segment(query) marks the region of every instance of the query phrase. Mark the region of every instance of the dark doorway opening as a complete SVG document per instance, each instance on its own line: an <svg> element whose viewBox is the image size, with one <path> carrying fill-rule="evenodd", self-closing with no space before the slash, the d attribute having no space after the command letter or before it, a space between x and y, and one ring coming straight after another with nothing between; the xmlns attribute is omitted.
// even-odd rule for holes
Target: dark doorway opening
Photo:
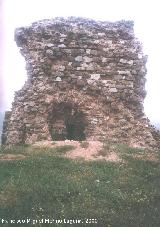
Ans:
<svg viewBox="0 0 160 227"><path fill-rule="evenodd" d="M72 140L76 140L81 141L86 139L85 131L86 125L86 119L84 114L77 106L70 103L60 103L53 106L52 110L49 114L48 119L48 123L50 134L53 140L63 140L67 139Z"/></svg>

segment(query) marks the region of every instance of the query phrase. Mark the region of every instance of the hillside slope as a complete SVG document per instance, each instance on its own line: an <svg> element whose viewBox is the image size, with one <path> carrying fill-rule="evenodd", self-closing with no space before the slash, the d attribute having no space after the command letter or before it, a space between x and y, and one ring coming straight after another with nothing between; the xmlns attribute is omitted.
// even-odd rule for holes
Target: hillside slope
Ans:
<svg viewBox="0 0 160 227"><path fill-rule="evenodd" d="M158 227L160 222L159 214L160 208L158 199L160 198L160 173L159 152L154 152L141 149L130 148L125 145L118 145L105 143L103 149L98 153L104 157L109 154L114 150L120 158L121 162L115 162L103 160L86 161L83 159L72 159L64 157L65 154L74 150L74 146L68 143L64 146L46 147L41 148L36 146L4 147L0 149L0 174L1 172L0 183L1 187L0 194L0 213L3 219L7 220L7 226L10 226L10 220L14 220L17 225L23 222L19 217L23 217L23 221L28 220L28 223L20 226L44 226L50 223L50 226L67 226L75 224L71 226L93 226L98 227L111 226L120 227L151 226ZM87 150L86 142L80 145Z"/></svg>

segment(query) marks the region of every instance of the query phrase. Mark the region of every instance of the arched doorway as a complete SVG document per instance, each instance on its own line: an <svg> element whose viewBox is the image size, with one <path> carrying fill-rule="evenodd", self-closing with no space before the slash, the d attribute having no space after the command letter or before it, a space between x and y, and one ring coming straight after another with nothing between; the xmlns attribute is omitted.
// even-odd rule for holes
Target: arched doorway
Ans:
<svg viewBox="0 0 160 227"><path fill-rule="evenodd" d="M86 139L85 131L86 125L86 119L84 114L75 104L63 102L62 103L54 104L53 107L48 116L48 125L50 133L51 136L53 140L63 140L67 139L72 140L77 140L81 141Z"/></svg>

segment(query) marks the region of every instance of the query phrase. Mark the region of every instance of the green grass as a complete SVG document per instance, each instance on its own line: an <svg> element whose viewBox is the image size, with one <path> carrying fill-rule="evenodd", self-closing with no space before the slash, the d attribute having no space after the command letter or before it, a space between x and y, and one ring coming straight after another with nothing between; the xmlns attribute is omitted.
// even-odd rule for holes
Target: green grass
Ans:
<svg viewBox="0 0 160 227"><path fill-rule="evenodd" d="M125 161L122 163L118 162L114 163L103 161L88 161L67 159L62 156L57 156L57 153L66 152L63 150L49 150L45 153L43 149L39 152L34 152L24 160L14 161L0 161L0 222L2 217L7 220L28 218L35 219L47 218L64 219L81 219L92 218L98 220L98 224L76 224L72 225L62 224L50 224L52 225L38 224L33 226L75 226L118 227L159 227L160 219L160 166L159 162L148 161L135 159L134 156L128 155L136 152L142 152L135 149L131 149L121 145L116 149ZM32 226L31 224L17 225L12 226ZM23 153L31 148L23 147ZM11 224L0 225L0 226L11 227Z"/></svg>
<svg viewBox="0 0 160 227"><path fill-rule="evenodd" d="M27 148L31 147L30 146L29 144L26 144L22 146L17 146L19 145L15 146L1 146L0 149L0 154L3 154L1 153L6 154L4 153L13 154L22 154L26 153Z"/></svg>

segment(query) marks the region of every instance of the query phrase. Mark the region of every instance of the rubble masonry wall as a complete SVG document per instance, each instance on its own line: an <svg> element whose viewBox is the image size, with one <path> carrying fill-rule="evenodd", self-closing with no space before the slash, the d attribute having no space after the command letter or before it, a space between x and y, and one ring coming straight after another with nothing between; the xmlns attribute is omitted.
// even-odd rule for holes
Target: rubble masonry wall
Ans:
<svg viewBox="0 0 160 227"><path fill-rule="evenodd" d="M67 114L67 109L61 108L65 115L58 109L57 115L55 115L56 107L70 105L73 111L79 113L83 113L85 120L84 124L85 126L84 131L86 140L100 140L104 139L122 143L126 143L132 146L139 146L152 147L157 146L157 142L154 137L148 121L144 115L143 108L143 102L146 94L145 89L146 62L147 58L143 53L141 44L134 36L133 21L102 22L80 18L71 17L66 19L60 18L39 21L34 23L30 26L16 29L15 34L15 41L26 61L26 67L28 79L22 89L16 92L11 112L7 114L4 124L2 139L2 144L10 144L33 143L40 140L55 140L51 135L50 128L56 128L56 121L62 121L65 128L66 121L71 122L76 118L76 114L71 112ZM52 115L58 116L53 122Z"/></svg>

